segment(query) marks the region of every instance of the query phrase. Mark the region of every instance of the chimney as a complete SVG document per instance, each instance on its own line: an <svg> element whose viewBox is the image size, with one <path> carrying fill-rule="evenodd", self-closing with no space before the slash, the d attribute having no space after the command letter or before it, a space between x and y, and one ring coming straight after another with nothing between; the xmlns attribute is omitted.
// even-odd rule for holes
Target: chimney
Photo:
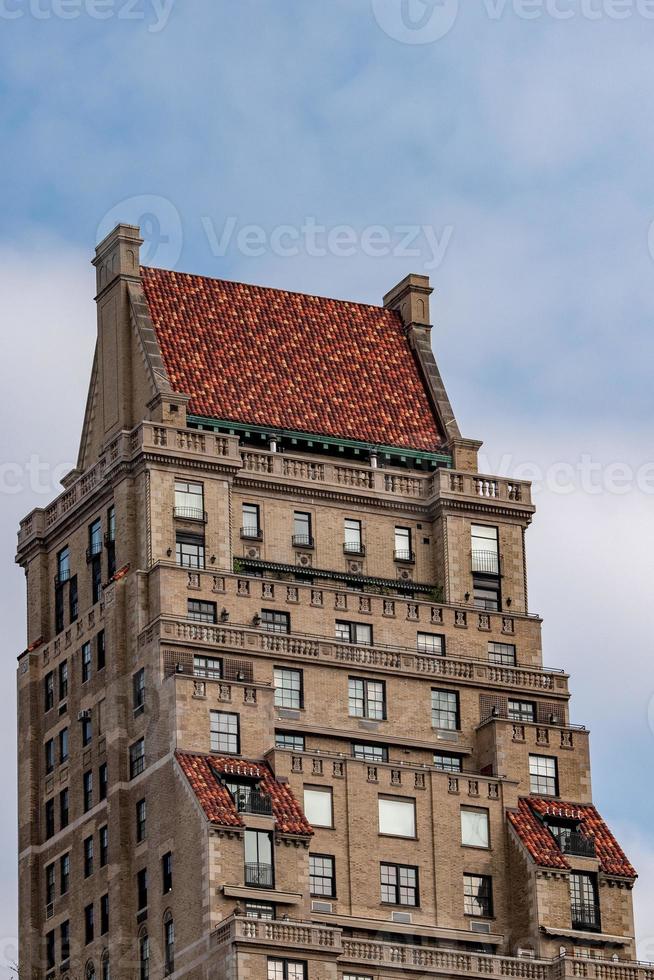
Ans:
<svg viewBox="0 0 654 980"><path fill-rule="evenodd" d="M96 269L96 287L97 297L118 278L136 281L140 280L140 247L143 243L138 226L119 224L96 246L95 257L92 262Z"/></svg>
<svg viewBox="0 0 654 980"><path fill-rule="evenodd" d="M433 290L430 284L429 277L416 274L409 274L383 297L383 304L385 308L399 313L406 329L419 328L427 332L431 329L430 312L430 296Z"/></svg>

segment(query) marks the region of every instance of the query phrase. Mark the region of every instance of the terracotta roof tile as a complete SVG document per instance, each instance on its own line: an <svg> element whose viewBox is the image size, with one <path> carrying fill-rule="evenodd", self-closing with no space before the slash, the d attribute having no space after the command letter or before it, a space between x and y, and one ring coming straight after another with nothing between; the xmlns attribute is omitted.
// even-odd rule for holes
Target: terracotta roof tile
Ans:
<svg viewBox="0 0 654 980"><path fill-rule="evenodd" d="M545 826L541 818L550 817L579 821L581 833L594 840L597 856L601 870L610 875L631 878L638 876L610 830L593 805L561 802L545 798L531 797L520 799L518 809L508 813L508 818L533 859L539 866L569 870L571 866L552 835Z"/></svg>
<svg viewBox="0 0 654 980"><path fill-rule="evenodd" d="M277 831L300 836L313 836L313 831L289 786L278 782L269 768L264 764L228 757L220 757L182 752L176 752L176 757L207 817L211 822L227 827L243 827L244 823L238 813L234 802L229 792L216 777L216 772L225 777L242 776L259 780L263 791L270 797Z"/></svg>
<svg viewBox="0 0 654 980"><path fill-rule="evenodd" d="M426 451L436 451L443 441L416 361L406 339L399 315L383 308L145 267L141 269L145 297L173 390L190 395L189 413L200 416Z"/></svg>

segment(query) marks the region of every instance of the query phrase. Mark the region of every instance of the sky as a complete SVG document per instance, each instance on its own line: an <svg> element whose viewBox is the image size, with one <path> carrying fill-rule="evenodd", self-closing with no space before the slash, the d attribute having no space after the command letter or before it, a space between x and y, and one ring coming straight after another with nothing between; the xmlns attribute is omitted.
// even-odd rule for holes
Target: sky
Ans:
<svg viewBox="0 0 654 980"><path fill-rule="evenodd" d="M650 607L654 486L652 386L654 286L653 86L654 0L161 0L0 0L0 326L2 338L0 373L6 416L0 434L0 551L4 558L0 602L6 650L0 663L3 800L0 816L0 966L6 971L16 946L14 658L25 646L23 574L13 563L17 523L32 507L45 505L76 458L95 335L93 245L119 220L142 225L145 263L375 304L409 271L431 276L434 350L464 436L483 439L482 465L488 472L532 478L538 512L528 535L530 607L544 617L544 660L572 672L573 721L591 727L595 801L642 875L635 891L640 958L654 960L654 842L652 838L654 703Z"/></svg>

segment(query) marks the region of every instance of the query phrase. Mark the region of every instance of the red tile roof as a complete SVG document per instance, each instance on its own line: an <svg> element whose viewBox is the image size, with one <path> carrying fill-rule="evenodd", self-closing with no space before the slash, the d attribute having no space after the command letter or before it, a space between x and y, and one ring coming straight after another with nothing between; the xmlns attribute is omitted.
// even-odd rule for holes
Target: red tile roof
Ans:
<svg viewBox="0 0 654 980"><path fill-rule="evenodd" d="M144 293L173 390L190 395L189 412L199 416L425 451L436 451L443 442L416 360L408 345L399 315L383 308L145 267L141 269Z"/></svg>
<svg viewBox="0 0 654 980"><path fill-rule="evenodd" d="M217 777L216 772L224 777L239 776L260 780L262 790L271 798L273 815L277 831L300 836L313 836L313 830L303 813L299 804L288 785L278 782L267 765L228 757L220 757L176 751L176 757L207 817L211 822L224 827L243 828L244 824L229 792Z"/></svg>
<svg viewBox="0 0 654 980"><path fill-rule="evenodd" d="M530 797L520 799L518 809L508 813L508 819L533 859L539 866L567 870L571 866L552 835L547 829L541 819L547 817L579 821L579 829L584 835L593 839L600 868L607 874L636 879L637 874L608 827L594 807L588 804L581 805L556 801L546 798Z"/></svg>

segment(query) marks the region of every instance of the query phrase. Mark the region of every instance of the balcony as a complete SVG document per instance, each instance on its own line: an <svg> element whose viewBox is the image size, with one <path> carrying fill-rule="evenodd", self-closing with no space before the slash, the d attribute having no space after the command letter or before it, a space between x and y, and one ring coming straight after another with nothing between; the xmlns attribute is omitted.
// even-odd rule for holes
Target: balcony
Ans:
<svg viewBox="0 0 654 980"><path fill-rule="evenodd" d="M592 858L596 857L596 849L594 840L578 831L574 831L567 833L557 834L550 828L556 839L562 853L567 855L574 856Z"/></svg>
<svg viewBox="0 0 654 980"><path fill-rule="evenodd" d="M359 557L365 556L365 547L361 542L351 541L346 541L343 545L343 551L345 555Z"/></svg>
<svg viewBox="0 0 654 980"><path fill-rule="evenodd" d="M102 539L91 543L86 550L86 560L89 564L93 559L101 554L103 547Z"/></svg>
<svg viewBox="0 0 654 980"><path fill-rule="evenodd" d="M307 549L313 549L315 546L314 538L310 535L306 534L294 534L292 538L292 543L293 547Z"/></svg>
<svg viewBox="0 0 654 980"><path fill-rule="evenodd" d="M240 537L244 540L259 541L259 542L263 540L263 529L251 526L241 527L240 532Z"/></svg>
<svg viewBox="0 0 654 980"><path fill-rule="evenodd" d="M70 569L65 569L54 576L55 586L60 586L69 581L71 577L71 573Z"/></svg>
<svg viewBox="0 0 654 980"><path fill-rule="evenodd" d="M497 553L488 551L472 550L472 571L478 573L498 576L499 572L499 558Z"/></svg>
<svg viewBox="0 0 654 980"><path fill-rule="evenodd" d="M600 909L598 904L573 904L571 908L572 928L579 930L601 931Z"/></svg>
<svg viewBox="0 0 654 980"><path fill-rule="evenodd" d="M256 787L242 785L244 786L232 787L230 791L234 800L236 807L238 813L250 814L260 816L273 816L272 803L270 797L263 793ZM257 867L264 867L260 865Z"/></svg>
<svg viewBox="0 0 654 980"><path fill-rule="evenodd" d="M202 509L193 507L184 507L174 506L174 517L177 519L192 521L203 523L207 523L208 515Z"/></svg>
<svg viewBox="0 0 654 980"><path fill-rule="evenodd" d="M400 550L394 550L394 561L397 562L407 564L415 564L415 553L409 550L402 549Z"/></svg>
<svg viewBox="0 0 654 980"><path fill-rule="evenodd" d="M245 883L246 887L253 887L270 889L274 888L274 870L272 865L257 863L245 863Z"/></svg>

